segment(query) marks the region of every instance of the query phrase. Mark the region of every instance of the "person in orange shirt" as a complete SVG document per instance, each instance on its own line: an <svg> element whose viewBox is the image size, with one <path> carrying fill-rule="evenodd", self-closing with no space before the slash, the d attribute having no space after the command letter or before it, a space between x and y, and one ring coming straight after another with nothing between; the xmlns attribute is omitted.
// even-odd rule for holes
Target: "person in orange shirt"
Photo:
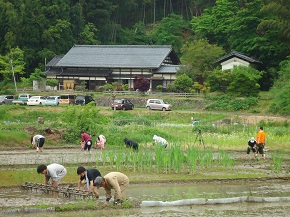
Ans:
<svg viewBox="0 0 290 217"><path fill-rule="evenodd" d="M265 159L265 155L264 151L265 143L266 135L264 131L263 132L263 128L264 127L260 126L259 131L257 135L256 141L257 143L257 150L258 148L257 152L261 154L263 159Z"/></svg>

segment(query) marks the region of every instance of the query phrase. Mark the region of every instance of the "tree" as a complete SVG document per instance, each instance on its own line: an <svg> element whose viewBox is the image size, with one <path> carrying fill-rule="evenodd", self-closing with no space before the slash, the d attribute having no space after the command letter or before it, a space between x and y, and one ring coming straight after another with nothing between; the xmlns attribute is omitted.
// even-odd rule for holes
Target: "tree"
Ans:
<svg viewBox="0 0 290 217"><path fill-rule="evenodd" d="M277 21L276 17L269 13L265 13L265 10L261 10L263 4L262 0L251 1L247 2L217 0L215 6L211 8L207 8L202 16L192 18L192 29L198 39L203 38L207 38L210 43L215 43L227 51L236 50L261 61L268 67L278 67L279 61L290 54L289 40L281 41L281 34L279 34L279 30L272 27L270 30L267 26L268 20ZM289 14L289 7L287 10L287 2L289 6L289 0L282 1L285 7L283 11L275 10L276 14L284 14L284 24L288 25L288 27L284 28L285 32L289 33L289 17L285 16ZM278 2L278 0L274 0L273 1Z"/></svg>
<svg viewBox="0 0 290 217"><path fill-rule="evenodd" d="M141 76L136 76L133 78L137 79L134 81L134 89L137 90L138 90L144 93L145 92L149 90L150 86L150 81L148 79Z"/></svg>
<svg viewBox="0 0 290 217"><path fill-rule="evenodd" d="M33 82L33 81L37 81L37 84L40 85L38 84L43 84L45 80L45 76L46 76L44 72L37 68L36 68L34 72L32 73L31 74L29 78L26 78L22 77L21 79L23 86L32 86ZM39 86L37 88L38 90Z"/></svg>
<svg viewBox="0 0 290 217"><path fill-rule="evenodd" d="M188 76L185 74L181 74L183 75L178 76L174 82L174 85L177 91L186 92L190 92L190 88L191 89L193 84L193 80Z"/></svg>
<svg viewBox="0 0 290 217"><path fill-rule="evenodd" d="M53 87L54 89L59 83L60 82L56 79L47 79L46 81L46 85L49 86Z"/></svg>
<svg viewBox="0 0 290 217"><path fill-rule="evenodd" d="M275 95L275 99L273 103L271 104L270 108L270 112L277 114L278 113L286 115L290 115L290 81L289 83L290 77L290 56L288 56L287 60L284 61L280 63L280 65L279 76L278 80L275 81L274 85L270 91L271 93Z"/></svg>
<svg viewBox="0 0 290 217"><path fill-rule="evenodd" d="M259 25L257 29L264 32L271 29L274 30L278 30L280 34L278 36L282 39L284 39L289 45L290 37L290 16L289 18L290 10L289 6L290 4L290 0L282 0L284 1L278 0L264 0L265 5L262 7L261 11L270 14L274 16L269 16L268 19L264 19Z"/></svg>
<svg viewBox="0 0 290 217"><path fill-rule="evenodd" d="M260 90L260 86L258 82L261 77L261 73L258 71L250 67L242 66L238 66L233 68L232 72L234 76L233 80L229 85L228 89L227 87L227 92L230 94L238 96L258 96Z"/></svg>
<svg viewBox="0 0 290 217"><path fill-rule="evenodd" d="M144 23L140 22L138 22L131 28L123 28L121 32L118 34L117 39L121 44L136 45L147 45L151 43L149 38L147 35L146 31L146 27Z"/></svg>
<svg viewBox="0 0 290 217"><path fill-rule="evenodd" d="M82 32L80 33L78 42L81 44L85 44L94 45L100 44L100 41L98 39L98 31L96 27L95 27L93 23L87 23L84 28Z"/></svg>
<svg viewBox="0 0 290 217"><path fill-rule="evenodd" d="M216 68L210 74L207 80L211 88L211 91L221 91L225 93L226 93L226 90L230 84L233 80L234 79L234 75L232 70L223 70Z"/></svg>
<svg viewBox="0 0 290 217"><path fill-rule="evenodd" d="M11 80L13 77L13 72L16 79L17 78L19 74L24 74L25 65L24 58L24 53L20 48L16 47L17 48L12 48L9 53L4 56L0 56L0 73L3 76L4 80Z"/></svg>
<svg viewBox="0 0 290 217"><path fill-rule="evenodd" d="M191 73L194 73L190 77L195 81L199 82L201 84L207 79L209 72L213 70L215 66L215 61L223 55L225 54L225 51L220 47L216 45L213 45L209 44L208 40L202 39L201 40L197 40L193 42L184 44L181 49L182 55L182 59L181 57L182 64L188 65L188 68Z"/></svg>
<svg viewBox="0 0 290 217"><path fill-rule="evenodd" d="M172 14L168 17L165 17L165 18L161 20L162 21L155 26L154 26L153 30L150 36L154 44L161 45L172 45L175 52L179 53L179 51L182 45L183 37L184 33L189 31L189 23L180 16L178 15Z"/></svg>

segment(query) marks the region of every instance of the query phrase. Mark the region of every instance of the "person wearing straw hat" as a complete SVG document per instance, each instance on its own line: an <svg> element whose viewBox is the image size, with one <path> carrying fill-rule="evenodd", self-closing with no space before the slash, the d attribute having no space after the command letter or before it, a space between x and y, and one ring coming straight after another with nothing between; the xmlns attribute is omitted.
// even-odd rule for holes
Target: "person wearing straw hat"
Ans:
<svg viewBox="0 0 290 217"><path fill-rule="evenodd" d="M248 158L249 153L252 151L254 154L255 159L257 156L257 145L256 147L257 143L255 139L254 138L254 137L251 137L250 140L248 140L247 156Z"/></svg>
<svg viewBox="0 0 290 217"><path fill-rule="evenodd" d="M106 200L104 204L105 205L109 205L109 202L112 197L112 190L114 190L114 204L121 205L122 203L125 199L125 194L127 187L128 189L129 182L129 178L124 174L120 172L110 172L103 177L101 176L96 177L94 181L94 185L98 188L102 187L105 189L106 193Z"/></svg>

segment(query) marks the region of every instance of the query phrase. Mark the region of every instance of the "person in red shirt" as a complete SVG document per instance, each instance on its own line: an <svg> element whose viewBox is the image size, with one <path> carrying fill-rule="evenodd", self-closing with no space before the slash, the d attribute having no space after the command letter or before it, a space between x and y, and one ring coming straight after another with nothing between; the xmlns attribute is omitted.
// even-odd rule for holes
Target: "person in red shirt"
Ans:
<svg viewBox="0 0 290 217"><path fill-rule="evenodd" d="M259 131L257 135L256 141L257 143L257 152L261 154L263 159L265 159L265 155L264 151L265 143L266 135L264 131L263 132L263 128L264 127L260 126Z"/></svg>
<svg viewBox="0 0 290 217"><path fill-rule="evenodd" d="M91 155L92 140L91 136L89 135L91 134L85 133L82 129L81 133L82 143L85 143L83 151L84 149L84 151L88 150L88 151Z"/></svg>

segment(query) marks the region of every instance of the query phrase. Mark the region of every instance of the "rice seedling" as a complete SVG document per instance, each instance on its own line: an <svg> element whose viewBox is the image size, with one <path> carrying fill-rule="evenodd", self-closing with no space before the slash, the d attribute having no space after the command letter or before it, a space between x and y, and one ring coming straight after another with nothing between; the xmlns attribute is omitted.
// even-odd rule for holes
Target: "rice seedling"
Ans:
<svg viewBox="0 0 290 217"><path fill-rule="evenodd" d="M102 151L102 166L105 167L107 159L107 151Z"/></svg>
<svg viewBox="0 0 290 217"><path fill-rule="evenodd" d="M129 152L125 152L124 155L124 159L123 164L125 168L128 168L129 164L130 166L130 161L131 153Z"/></svg>
<svg viewBox="0 0 290 217"><path fill-rule="evenodd" d="M197 166L198 157L199 153L198 155L198 151L197 149L193 147L189 147L186 151L186 161L189 166L189 172L191 173L196 170Z"/></svg>
<svg viewBox="0 0 290 217"><path fill-rule="evenodd" d="M110 151L109 150L108 155L111 168L115 167L114 166L114 163L115 153L116 152Z"/></svg>
<svg viewBox="0 0 290 217"><path fill-rule="evenodd" d="M230 156L228 152L223 150L219 150L217 154L217 162L219 166L223 166L225 167L230 166L234 166L234 161Z"/></svg>
<svg viewBox="0 0 290 217"><path fill-rule="evenodd" d="M138 156L139 156L137 152L133 152L132 156L133 170L135 172L136 172L138 164L137 165L138 160Z"/></svg>
<svg viewBox="0 0 290 217"><path fill-rule="evenodd" d="M181 166L183 162L184 155L182 149L181 151L180 146L174 145L173 145L170 150L171 154L172 169L176 172L179 172L181 168Z"/></svg>
<svg viewBox="0 0 290 217"><path fill-rule="evenodd" d="M276 154L272 154L272 160L273 164L272 162L271 167L275 172L279 173L281 171L281 167L283 159L282 155Z"/></svg>
<svg viewBox="0 0 290 217"><path fill-rule="evenodd" d="M163 167L163 159L165 154L164 147L160 146L156 146L155 151L155 166L157 173L160 172L160 171Z"/></svg>
<svg viewBox="0 0 290 217"><path fill-rule="evenodd" d="M118 152L116 155L116 169L117 171L121 170L121 162L123 158L123 153L122 152Z"/></svg>

